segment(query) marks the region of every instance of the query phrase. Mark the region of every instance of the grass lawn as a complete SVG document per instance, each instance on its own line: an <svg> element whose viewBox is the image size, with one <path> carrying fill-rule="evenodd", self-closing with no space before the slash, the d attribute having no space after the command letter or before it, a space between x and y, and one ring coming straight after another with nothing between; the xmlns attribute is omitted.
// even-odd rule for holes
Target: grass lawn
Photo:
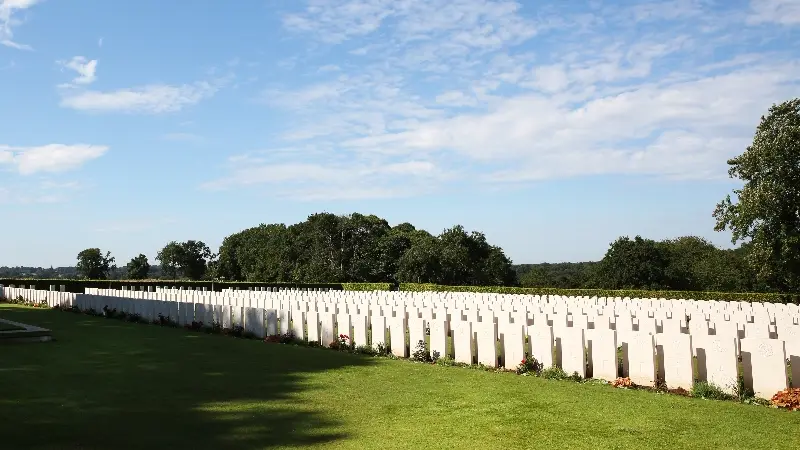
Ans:
<svg viewBox="0 0 800 450"><path fill-rule="evenodd" d="M251 341L12 305L0 305L2 317L51 329L56 342L0 346L0 443L7 449L162 449L250 449L313 446L356 449L425 448L636 448L800 448L800 414L743 404L695 399L586 384L374 358L325 350Z"/></svg>

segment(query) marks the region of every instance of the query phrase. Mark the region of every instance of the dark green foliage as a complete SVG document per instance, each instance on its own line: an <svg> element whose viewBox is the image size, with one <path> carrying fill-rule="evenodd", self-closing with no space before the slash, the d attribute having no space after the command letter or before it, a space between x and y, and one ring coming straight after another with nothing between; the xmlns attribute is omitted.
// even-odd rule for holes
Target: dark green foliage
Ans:
<svg viewBox="0 0 800 450"><path fill-rule="evenodd" d="M734 250L722 250L701 237L687 236L669 240L655 241L638 236L634 238L622 237L613 242L602 261L594 262L524 265L515 267L523 287L540 288L669 291L736 292L769 292L769 286L756 280L755 273L748 264L747 257L752 248L748 243Z"/></svg>
<svg viewBox="0 0 800 450"><path fill-rule="evenodd" d="M587 288L583 289L526 288L520 287L496 286L450 286L430 284L401 283L398 288L402 291L419 292L423 291L493 293L510 294L543 295L613 297L683 299L760 302L773 303L800 303L800 295L772 293L744 293L724 292L656 290L652 291L642 290L616 290Z"/></svg>
<svg viewBox="0 0 800 450"><path fill-rule="evenodd" d="M761 118L751 145L740 155L728 161L730 177L739 179L744 187L733 191L737 201L732 201L730 195L717 205L713 215L716 220L715 230L721 231L728 229L732 232L732 242L748 242L751 247L747 253L747 261L754 271L759 282L772 289L793 292L800 290L800 97L771 107L767 115Z"/></svg>
<svg viewBox="0 0 800 450"><path fill-rule="evenodd" d="M579 262L577 263L560 263L524 264L515 266L514 269L519 277L520 283L523 287L539 287L572 289L589 287L594 280L598 262Z"/></svg>
<svg viewBox="0 0 800 450"><path fill-rule="evenodd" d="M489 245L481 232L465 232L462 226L455 226L436 236L405 223L391 228L386 220L373 215L352 214L341 216L328 213L311 214L306 221L288 227L282 224L262 225L239 232L225 238L219 251L216 275L219 279L242 281L313 283L317 282L359 284L366 283L428 282L472 285L489 284L516 285L516 274L511 268L511 262L498 247Z"/></svg>
<svg viewBox="0 0 800 450"><path fill-rule="evenodd" d="M387 291L392 290L393 285L390 283L341 283L342 290L349 291Z"/></svg>
<svg viewBox="0 0 800 450"><path fill-rule="evenodd" d="M611 289L626 289L641 288L651 290L663 289L670 286L667 279L669 256L667 249L655 241L637 236L632 240L627 237L622 237L613 242L597 269L597 278L602 281L604 287Z"/></svg>
<svg viewBox="0 0 800 450"><path fill-rule="evenodd" d="M111 271L116 268L114 264L115 259L107 251L105 256L99 248L91 248L81 251L77 256L78 262L76 266L78 276L87 279L107 279Z"/></svg>
<svg viewBox="0 0 800 450"><path fill-rule="evenodd" d="M192 280L200 280L204 278L209 267L209 263L213 256L208 246L201 241L188 240L188 241L180 243L173 241L166 245L158 254L156 258L160 263L163 271L166 276L171 279L185 278Z"/></svg>
<svg viewBox="0 0 800 450"><path fill-rule="evenodd" d="M147 258L145 254L140 254L129 262L127 266L127 271L126 278L131 279L139 280L147 278L150 270L150 265Z"/></svg>

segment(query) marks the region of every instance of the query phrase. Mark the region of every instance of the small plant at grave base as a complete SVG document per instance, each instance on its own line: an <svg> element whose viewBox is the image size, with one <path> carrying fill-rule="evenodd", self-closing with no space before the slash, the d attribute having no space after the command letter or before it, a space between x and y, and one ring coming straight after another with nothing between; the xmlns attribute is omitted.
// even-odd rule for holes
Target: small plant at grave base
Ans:
<svg viewBox="0 0 800 450"><path fill-rule="evenodd" d="M451 358L447 357L440 357L436 362L436 364L440 366L449 367L461 366L464 364L458 362Z"/></svg>
<svg viewBox="0 0 800 450"><path fill-rule="evenodd" d="M662 378L657 378L654 383L654 390L659 393L663 393L668 392L668 387L665 380Z"/></svg>
<svg viewBox="0 0 800 450"><path fill-rule="evenodd" d="M234 325L230 328L224 328L222 329L222 333L223 335L236 337L241 337L244 330L242 326L240 325Z"/></svg>
<svg viewBox="0 0 800 450"><path fill-rule="evenodd" d="M432 360L429 354L428 348L423 340L419 340L416 347L415 351L412 353L411 358L412 360L420 362L431 362Z"/></svg>
<svg viewBox="0 0 800 450"><path fill-rule="evenodd" d="M339 334L336 348L341 351L346 351L354 349L354 344L349 336L344 334ZM330 347L333 348L335 347Z"/></svg>
<svg viewBox="0 0 800 450"><path fill-rule="evenodd" d="M297 340L293 332L289 331L291 332L285 333L280 335L280 343L285 344L291 344L296 342Z"/></svg>
<svg viewBox="0 0 800 450"><path fill-rule="evenodd" d="M339 350L340 348L340 344L339 340L336 340L329 343L328 348L336 350Z"/></svg>
<svg viewBox="0 0 800 450"><path fill-rule="evenodd" d="M635 385L631 380L629 377L620 377L616 379L611 383L613 387L618 388L631 388L635 387Z"/></svg>
<svg viewBox="0 0 800 450"><path fill-rule="evenodd" d="M771 404L779 408L784 408L793 411L800 411L800 388L789 388L778 392L771 398Z"/></svg>
<svg viewBox="0 0 800 450"><path fill-rule="evenodd" d="M744 382L744 377L740 375L735 383L733 383L729 386L733 394L733 398L741 403L750 403L755 396L753 390L747 387Z"/></svg>
<svg viewBox="0 0 800 450"><path fill-rule="evenodd" d="M129 322L138 323L142 322L142 318L140 314L135 313L127 316L127 321Z"/></svg>
<svg viewBox="0 0 800 450"><path fill-rule="evenodd" d="M357 346L355 349L355 353L356 353L373 356L377 355L377 353L375 349L370 346L366 345L360 345L362 346Z"/></svg>
<svg viewBox="0 0 800 450"><path fill-rule="evenodd" d="M441 356L441 355L438 351L434 350L431 354L431 363L436 364L440 358Z"/></svg>
<svg viewBox="0 0 800 450"><path fill-rule="evenodd" d="M159 314L157 319L154 323L158 325L165 326L173 327L177 327L177 323L170 318L169 316L165 316L161 314Z"/></svg>
<svg viewBox="0 0 800 450"><path fill-rule="evenodd" d="M290 344L295 342L294 336L291 332L289 333L279 334L265 337L265 342L271 343Z"/></svg>
<svg viewBox="0 0 800 450"><path fill-rule="evenodd" d="M185 326L188 330L193 331L199 331L203 329L204 325L202 321L193 321Z"/></svg>
<svg viewBox="0 0 800 450"><path fill-rule="evenodd" d="M213 334L221 334L222 332L222 324L218 322L214 321L216 322L212 322L209 332Z"/></svg>
<svg viewBox="0 0 800 450"><path fill-rule="evenodd" d="M520 363L515 370L518 375L523 375L528 376L532 374L537 376L542 370L542 364L538 362L533 356L523 359Z"/></svg>
<svg viewBox="0 0 800 450"><path fill-rule="evenodd" d="M571 377L562 369L556 366L552 366L541 371L540 376L547 379L561 380L565 380Z"/></svg>
<svg viewBox="0 0 800 450"><path fill-rule="evenodd" d="M391 349L389 345L385 343L379 343L375 346L376 348L376 354L379 355L383 356L387 356L391 354Z"/></svg>
<svg viewBox="0 0 800 450"><path fill-rule="evenodd" d="M726 393L718 386L712 383L704 382L702 381L694 383L691 392L691 396L694 397L706 399L721 400L728 400L732 398L732 396Z"/></svg>

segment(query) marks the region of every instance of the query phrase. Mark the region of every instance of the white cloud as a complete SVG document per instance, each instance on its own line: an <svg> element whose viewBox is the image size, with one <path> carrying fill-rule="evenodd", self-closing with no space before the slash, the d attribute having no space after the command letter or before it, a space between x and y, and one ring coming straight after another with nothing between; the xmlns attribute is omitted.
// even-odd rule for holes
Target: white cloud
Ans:
<svg viewBox="0 0 800 450"><path fill-rule="evenodd" d="M74 94L68 93L61 100L61 106L73 109L92 112L122 112L158 114L178 111L212 96L218 90L217 86L208 82L198 82L193 84L171 85L157 84L134 88L103 92L90 90L78 92Z"/></svg>
<svg viewBox="0 0 800 450"><path fill-rule="evenodd" d="M59 61L58 63L65 68L76 72L78 76L72 80L72 83L79 85L87 85L93 83L96 79L97 60L89 60L82 56L76 56L68 61Z"/></svg>
<svg viewBox="0 0 800 450"><path fill-rule="evenodd" d="M435 98L436 102L440 104L448 105L457 107L458 106L471 106L477 103L475 98L466 95L460 91L448 91L439 95Z"/></svg>
<svg viewBox="0 0 800 450"><path fill-rule="evenodd" d="M752 13L748 18L748 22L752 24L775 23L783 25L800 25L800 1L796 0L752 0L750 2Z"/></svg>
<svg viewBox="0 0 800 450"><path fill-rule="evenodd" d="M22 23L17 17L19 13L35 5L40 0L0 0L0 44L20 50L33 50L29 45L17 43L13 39L13 29Z"/></svg>
<svg viewBox="0 0 800 450"><path fill-rule="evenodd" d="M293 70L303 74L285 85L273 85L263 93L268 106L284 112L289 129L274 142L274 148L229 164L227 175L205 186L217 188L269 185L269 193L307 198L329 198L426 193L454 182L469 183L527 182L540 179L603 174L646 174L663 178L717 180L727 178L726 160L744 150L759 120L771 104L794 97L800 88L800 55L796 49L773 44L781 32L777 27L747 27L749 9L701 0L594 4L590 9L578 12L572 3L554 2L546 6L503 0L310 0L304 10L285 16L284 27L311 41L309 55L296 55ZM774 1L752 5L763 15L790 24L796 2ZM335 50L352 56L336 72L320 70Z"/></svg>
<svg viewBox="0 0 800 450"><path fill-rule="evenodd" d="M55 173L71 171L80 167L87 162L100 157L107 152L108 146L76 144L77 145L50 144L37 147L15 147L0 145L0 165L11 165L21 175L29 175L37 173Z"/></svg>
<svg viewBox="0 0 800 450"><path fill-rule="evenodd" d="M410 160L379 165L362 164L355 166L333 162L306 163L298 162L282 162L280 152L271 151L240 155L230 158L230 175L204 184L203 189L214 191L251 186L269 186L274 195L302 201L326 200L346 200L408 197L428 192L442 181L454 175L437 167L432 161L422 160Z"/></svg>

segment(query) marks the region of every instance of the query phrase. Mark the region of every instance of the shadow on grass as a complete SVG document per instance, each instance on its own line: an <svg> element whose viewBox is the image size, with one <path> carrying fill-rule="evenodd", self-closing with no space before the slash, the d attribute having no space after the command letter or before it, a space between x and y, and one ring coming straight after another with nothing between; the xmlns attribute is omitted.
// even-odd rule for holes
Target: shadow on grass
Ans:
<svg viewBox="0 0 800 450"><path fill-rule="evenodd" d="M79 448L83 449L178 448L252 449L328 443L349 437L337 417L296 399L295 394L316 388L305 378L308 374L370 363L370 358L330 351L193 333L180 329L128 323L64 312L15 307L1 307L2 317L52 329L56 342L4 346L0 358L0 448Z"/></svg>

